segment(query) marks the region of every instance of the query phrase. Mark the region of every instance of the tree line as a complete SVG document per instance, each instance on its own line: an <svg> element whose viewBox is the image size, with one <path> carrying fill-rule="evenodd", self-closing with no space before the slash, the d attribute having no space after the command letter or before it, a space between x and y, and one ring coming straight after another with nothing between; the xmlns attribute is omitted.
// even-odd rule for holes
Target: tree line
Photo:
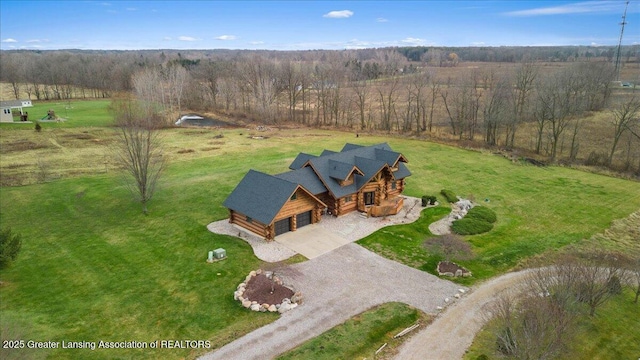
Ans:
<svg viewBox="0 0 640 360"><path fill-rule="evenodd" d="M634 164L633 159L640 158L640 147L637 96L612 96L617 73L610 60L612 48L572 47L540 48L423 48L418 47L332 51L281 52L271 51L88 51L54 51L50 52L4 51L0 53L1 80L10 84L16 98L25 93L34 100L59 100L75 98L110 97L122 92L135 93L145 104L147 114L152 108L169 125L185 110L223 112L233 116L268 123L293 122L313 126L346 128L358 131L377 131L473 141L507 149L522 149L554 161L578 161L640 172L640 163ZM586 153L581 149L587 143L584 116L605 110L610 112L606 127L608 141ZM460 62L489 51L504 54L515 53L521 61L509 66L462 68ZM551 67L534 59L547 57L550 52L575 52L574 61L563 66ZM637 47L625 47L626 60L633 61L637 56Z"/></svg>

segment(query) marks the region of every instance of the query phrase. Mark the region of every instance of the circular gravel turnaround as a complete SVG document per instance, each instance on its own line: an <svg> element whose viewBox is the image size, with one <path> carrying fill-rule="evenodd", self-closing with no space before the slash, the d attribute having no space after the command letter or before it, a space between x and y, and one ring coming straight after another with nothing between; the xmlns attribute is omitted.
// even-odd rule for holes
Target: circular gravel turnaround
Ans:
<svg viewBox="0 0 640 360"><path fill-rule="evenodd" d="M438 312L438 307L446 306L445 298L450 298L449 304L456 301L454 295L459 293L460 288L467 289L454 283L384 258L373 253L356 244L350 243L331 252L305 262L283 267L277 270L279 275L285 283L292 284L306 296L304 303L292 311L283 314L279 319L240 338L205 356L201 359L270 359L315 337L356 315L377 305L389 302L401 302L417 308L427 313L433 314Z"/></svg>

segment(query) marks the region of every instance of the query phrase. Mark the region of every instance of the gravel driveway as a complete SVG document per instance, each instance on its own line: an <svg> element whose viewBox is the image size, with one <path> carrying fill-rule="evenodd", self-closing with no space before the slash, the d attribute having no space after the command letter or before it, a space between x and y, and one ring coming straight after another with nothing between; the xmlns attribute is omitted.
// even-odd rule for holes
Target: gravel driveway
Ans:
<svg viewBox="0 0 640 360"><path fill-rule="evenodd" d="M211 353L205 355L200 359L270 359L311 339L354 316L376 305L394 301L408 304L430 314L438 313L437 307L446 305L444 299L453 297L461 286L379 256L356 244L351 243L331 252L305 262L288 266L276 271L286 283L292 285L304 295L304 303L296 308L282 315L279 319L240 338Z"/></svg>
<svg viewBox="0 0 640 360"><path fill-rule="evenodd" d="M519 291L519 287L528 272L522 271L503 275L473 287L470 293L440 314L436 320L423 330L412 337L400 347L396 359L407 360L422 360L461 359L471 344L476 334L486 322L483 312L486 305L505 291Z"/></svg>

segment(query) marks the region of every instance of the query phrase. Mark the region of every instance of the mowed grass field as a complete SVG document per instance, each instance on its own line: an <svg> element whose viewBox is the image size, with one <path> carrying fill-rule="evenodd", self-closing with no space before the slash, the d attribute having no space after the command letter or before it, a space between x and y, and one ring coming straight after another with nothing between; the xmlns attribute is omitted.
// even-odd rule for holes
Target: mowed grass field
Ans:
<svg viewBox="0 0 640 360"><path fill-rule="evenodd" d="M87 115L75 125L69 120L61 128L46 127L38 134L30 127L0 126L0 167L5 175L15 163L38 172L37 162L50 162L49 177L40 180L28 172L15 172L13 176L32 176L25 186L0 187L0 224L23 235L23 248L14 266L0 272L0 316L3 340L18 339L42 341L104 341L209 340L214 348L277 318L277 314L252 314L233 301L232 292L248 272L263 265L244 241L207 232L206 225L228 215L221 203L250 168L273 174L283 172L300 151L318 155L323 149L340 150L346 141L366 145L385 141L408 158L412 176L408 178L406 195L436 194L445 187L464 197L471 197L496 211L499 220L490 233L465 238L472 243L477 258L462 263L474 273L473 281L503 273L528 257L569 244L578 243L640 208L640 183L557 167L540 168L511 162L494 154L469 151L422 141L307 129L284 129L259 132L253 128L219 129L169 129L163 131L169 165L145 217L123 184L116 165L107 160L113 133L103 111ZM430 254L421 246L428 235L428 222L449 212L438 208L426 211L422 219L414 225L385 228L362 241L367 247L412 266L432 272ZM48 349L27 351L28 356L62 359L103 358L192 358L206 349L100 350ZM230 258L212 265L205 262L207 251L225 247ZM51 138L58 144L50 147L19 148L12 145L18 142L52 143ZM60 163L77 171L59 171ZM266 138L260 140L249 138L252 133ZM105 103L97 102L94 106L106 108Z"/></svg>

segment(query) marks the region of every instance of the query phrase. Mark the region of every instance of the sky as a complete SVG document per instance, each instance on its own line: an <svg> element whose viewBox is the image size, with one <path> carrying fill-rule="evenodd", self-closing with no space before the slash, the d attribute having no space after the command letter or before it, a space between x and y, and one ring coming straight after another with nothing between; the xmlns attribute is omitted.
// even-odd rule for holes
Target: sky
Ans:
<svg viewBox="0 0 640 360"><path fill-rule="evenodd" d="M266 49L270 50L351 49L397 46L506 46L617 45L626 1L492 1L486 0L466 1L235 1L130 1L0 0L0 49L37 49L44 50L67 49L126 50L155 49ZM640 0L631 0L628 7L623 45L640 44Z"/></svg>

